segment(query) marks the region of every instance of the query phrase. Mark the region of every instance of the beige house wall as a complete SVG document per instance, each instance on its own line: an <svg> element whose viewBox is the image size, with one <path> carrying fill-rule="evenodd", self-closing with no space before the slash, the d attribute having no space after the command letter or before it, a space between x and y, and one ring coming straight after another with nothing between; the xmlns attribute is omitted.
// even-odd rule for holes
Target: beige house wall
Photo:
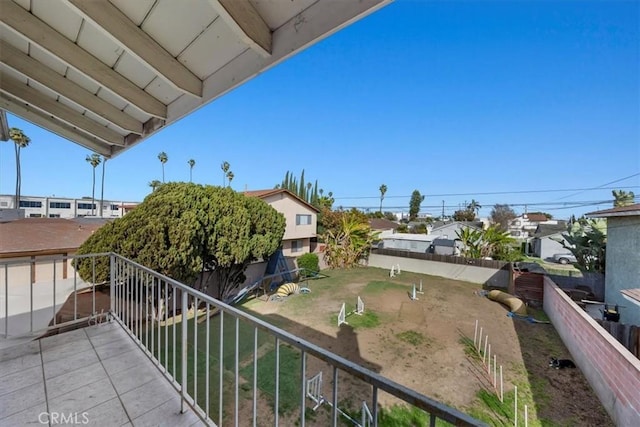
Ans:
<svg viewBox="0 0 640 427"><path fill-rule="evenodd" d="M53 283L53 279L60 280L74 277L75 271L72 264L74 260L70 259L65 260L59 259L55 260L55 275L54 272L54 262L51 258L55 255L49 255L41 257L15 258L9 259L2 259L1 262L7 262L6 275L4 266L0 272L0 288L4 289L5 283L13 284L20 283L25 285L32 284L45 283L49 284Z"/></svg>
<svg viewBox="0 0 640 427"><path fill-rule="evenodd" d="M295 257L310 252L310 244L311 238L316 236L317 222L317 213L315 210L293 198L285 193L278 193L267 197L261 198L279 212L285 216L286 224L285 232L282 241L283 252L284 256ZM297 215L311 215L311 222L307 225L297 225ZM295 245L295 250L291 248Z"/></svg>

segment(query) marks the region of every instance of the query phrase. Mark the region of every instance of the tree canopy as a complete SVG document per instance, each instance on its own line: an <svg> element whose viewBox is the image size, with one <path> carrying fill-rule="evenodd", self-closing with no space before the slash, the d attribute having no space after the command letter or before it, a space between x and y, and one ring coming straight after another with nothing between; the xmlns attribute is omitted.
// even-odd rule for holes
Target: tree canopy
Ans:
<svg viewBox="0 0 640 427"><path fill-rule="evenodd" d="M612 194L614 198L614 207L622 207L632 205L635 203L635 195L633 191L629 192L622 190L612 190Z"/></svg>
<svg viewBox="0 0 640 427"><path fill-rule="evenodd" d="M168 183L160 186L139 205L125 216L103 226L80 247L78 254L114 252L179 281L195 287L197 279L204 271L212 274L218 287L217 297L224 300L236 286L244 282L244 271L251 261L267 258L279 248L285 229L285 217L260 199L245 196L230 189L189 183ZM91 262L78 261L79 275L86 280L91 278ZM97 268L97 282L107 281L109 273L107 262Z"/></svg>
<svg viewBox="0 0 640 427"><path fill-rule="evenodd" d="M414 190L411 196L409 210L409 220L412 221L416 219L419 213L421 203L425 200L425 196L421 195L418 190Z"/></svg>
<svg viewBox="0 0 640 427"><path fill-rule="evenodd" d="M586 219L582 218L570 225L568 231L562 235L567 243L560 241L564 248L573 253L576 258L578 268L583 271L605 273L606 265L606 256L607 226L606 219Z"/></svg>
<svg viewBox="0 0 640 427"><path fill-rule="evenodd" d="M492 209L490 215L491 222L499 228L500 230L505 231L508 229L509 222L517 217L515 211L507 204L495 204Z"/></svg>

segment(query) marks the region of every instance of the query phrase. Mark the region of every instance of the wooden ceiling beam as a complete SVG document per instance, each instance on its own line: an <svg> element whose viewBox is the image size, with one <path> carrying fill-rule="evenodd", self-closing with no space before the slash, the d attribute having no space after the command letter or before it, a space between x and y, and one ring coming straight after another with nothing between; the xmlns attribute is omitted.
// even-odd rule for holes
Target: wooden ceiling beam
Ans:
<svg viewBox="0 0 640 427"><path fill-rule="evenodd" d="M125 140L123 136L99 123L85 116L73 109L43 94L37 90L6 74L6 72L0 71L0 80L2 84L0 87L0 91L24 102L43 112L56 118L72 126L77 127L109 144L118 145L125 145Z"/></svg>
<svg viewBox="0 0 640 427"><path fill-rule="evenodd" d="M143 134L143 124L139 121L118 109L72 81L45 67L41 63L4 41L0 41L0 62L29 78L39 83L62 96L72 101L124 130L138 134Z"/></svg>
<svg viewBox="0 0 640 427"><path fill-rule="evenodd" d="M83 133L64 123L41 112L30 107L22 102L4 94L0 93L0 108L10 112L32 123L86 148L107 158L111 158L115 152L114 147Z"/></svg>
<svg viewBox="0 0 640 427"><path fill-rule="evenodd" d="M209 0L209 2L214 8L219 15L238 37L253 50L265 57L270 56L272 51L273 36L271 30L258 12L249 0Z"/></svg>
<svg viewBox="0 0 640 427"><path fill-rule="evenodd" d="M167 106L146 92L61 34L31 13L12 1L3 1L0 22L27 39L57 57L68 65L97 83L116 94L150 115L161 118L166 118L167 112Z"/></svg>
<svg viewBox="0 0 640 427"><path fill-rule="evenodd" d="M169 83L177 89L197 97L202 97L202 81L133 22L129 18L110 2L104 1L68 0L69 4L77 10L85 19L90 21L108 37L121 46L139 60L143 62L161 76Z"/></svg>

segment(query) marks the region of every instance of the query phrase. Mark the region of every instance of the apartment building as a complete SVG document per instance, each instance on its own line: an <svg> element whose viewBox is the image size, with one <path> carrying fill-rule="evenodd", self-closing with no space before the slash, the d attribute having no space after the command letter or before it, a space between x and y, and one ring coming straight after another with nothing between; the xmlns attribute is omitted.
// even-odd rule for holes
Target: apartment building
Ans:
<svg viewBox="0 0 640 427"><path fill-rule="evenodd" d="M121 217L138 204L138 202L134 202L114 201L104 200L102 207L102 215L100 215L100 199L93 201L89 198L85 198L77 199L71 198L32 196L21 196L18 207L15 206L15 197L12 195L0 195L0 210L15 210L16 208L24 212L24 218L64 218L91 217L116 218Z"/></svg>

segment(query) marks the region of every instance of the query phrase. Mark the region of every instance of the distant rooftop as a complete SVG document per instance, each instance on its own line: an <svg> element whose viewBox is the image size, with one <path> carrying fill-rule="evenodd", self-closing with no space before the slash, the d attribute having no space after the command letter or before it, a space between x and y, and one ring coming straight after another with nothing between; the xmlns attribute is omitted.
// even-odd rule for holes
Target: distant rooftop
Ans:
<svg viewBox="0 0 640 427"><path fill-rule="evenodd" d="M619 207L587 213L586 216L593 218L620 217L625 216L640 216L640 203L627 206Z"/></svg>

